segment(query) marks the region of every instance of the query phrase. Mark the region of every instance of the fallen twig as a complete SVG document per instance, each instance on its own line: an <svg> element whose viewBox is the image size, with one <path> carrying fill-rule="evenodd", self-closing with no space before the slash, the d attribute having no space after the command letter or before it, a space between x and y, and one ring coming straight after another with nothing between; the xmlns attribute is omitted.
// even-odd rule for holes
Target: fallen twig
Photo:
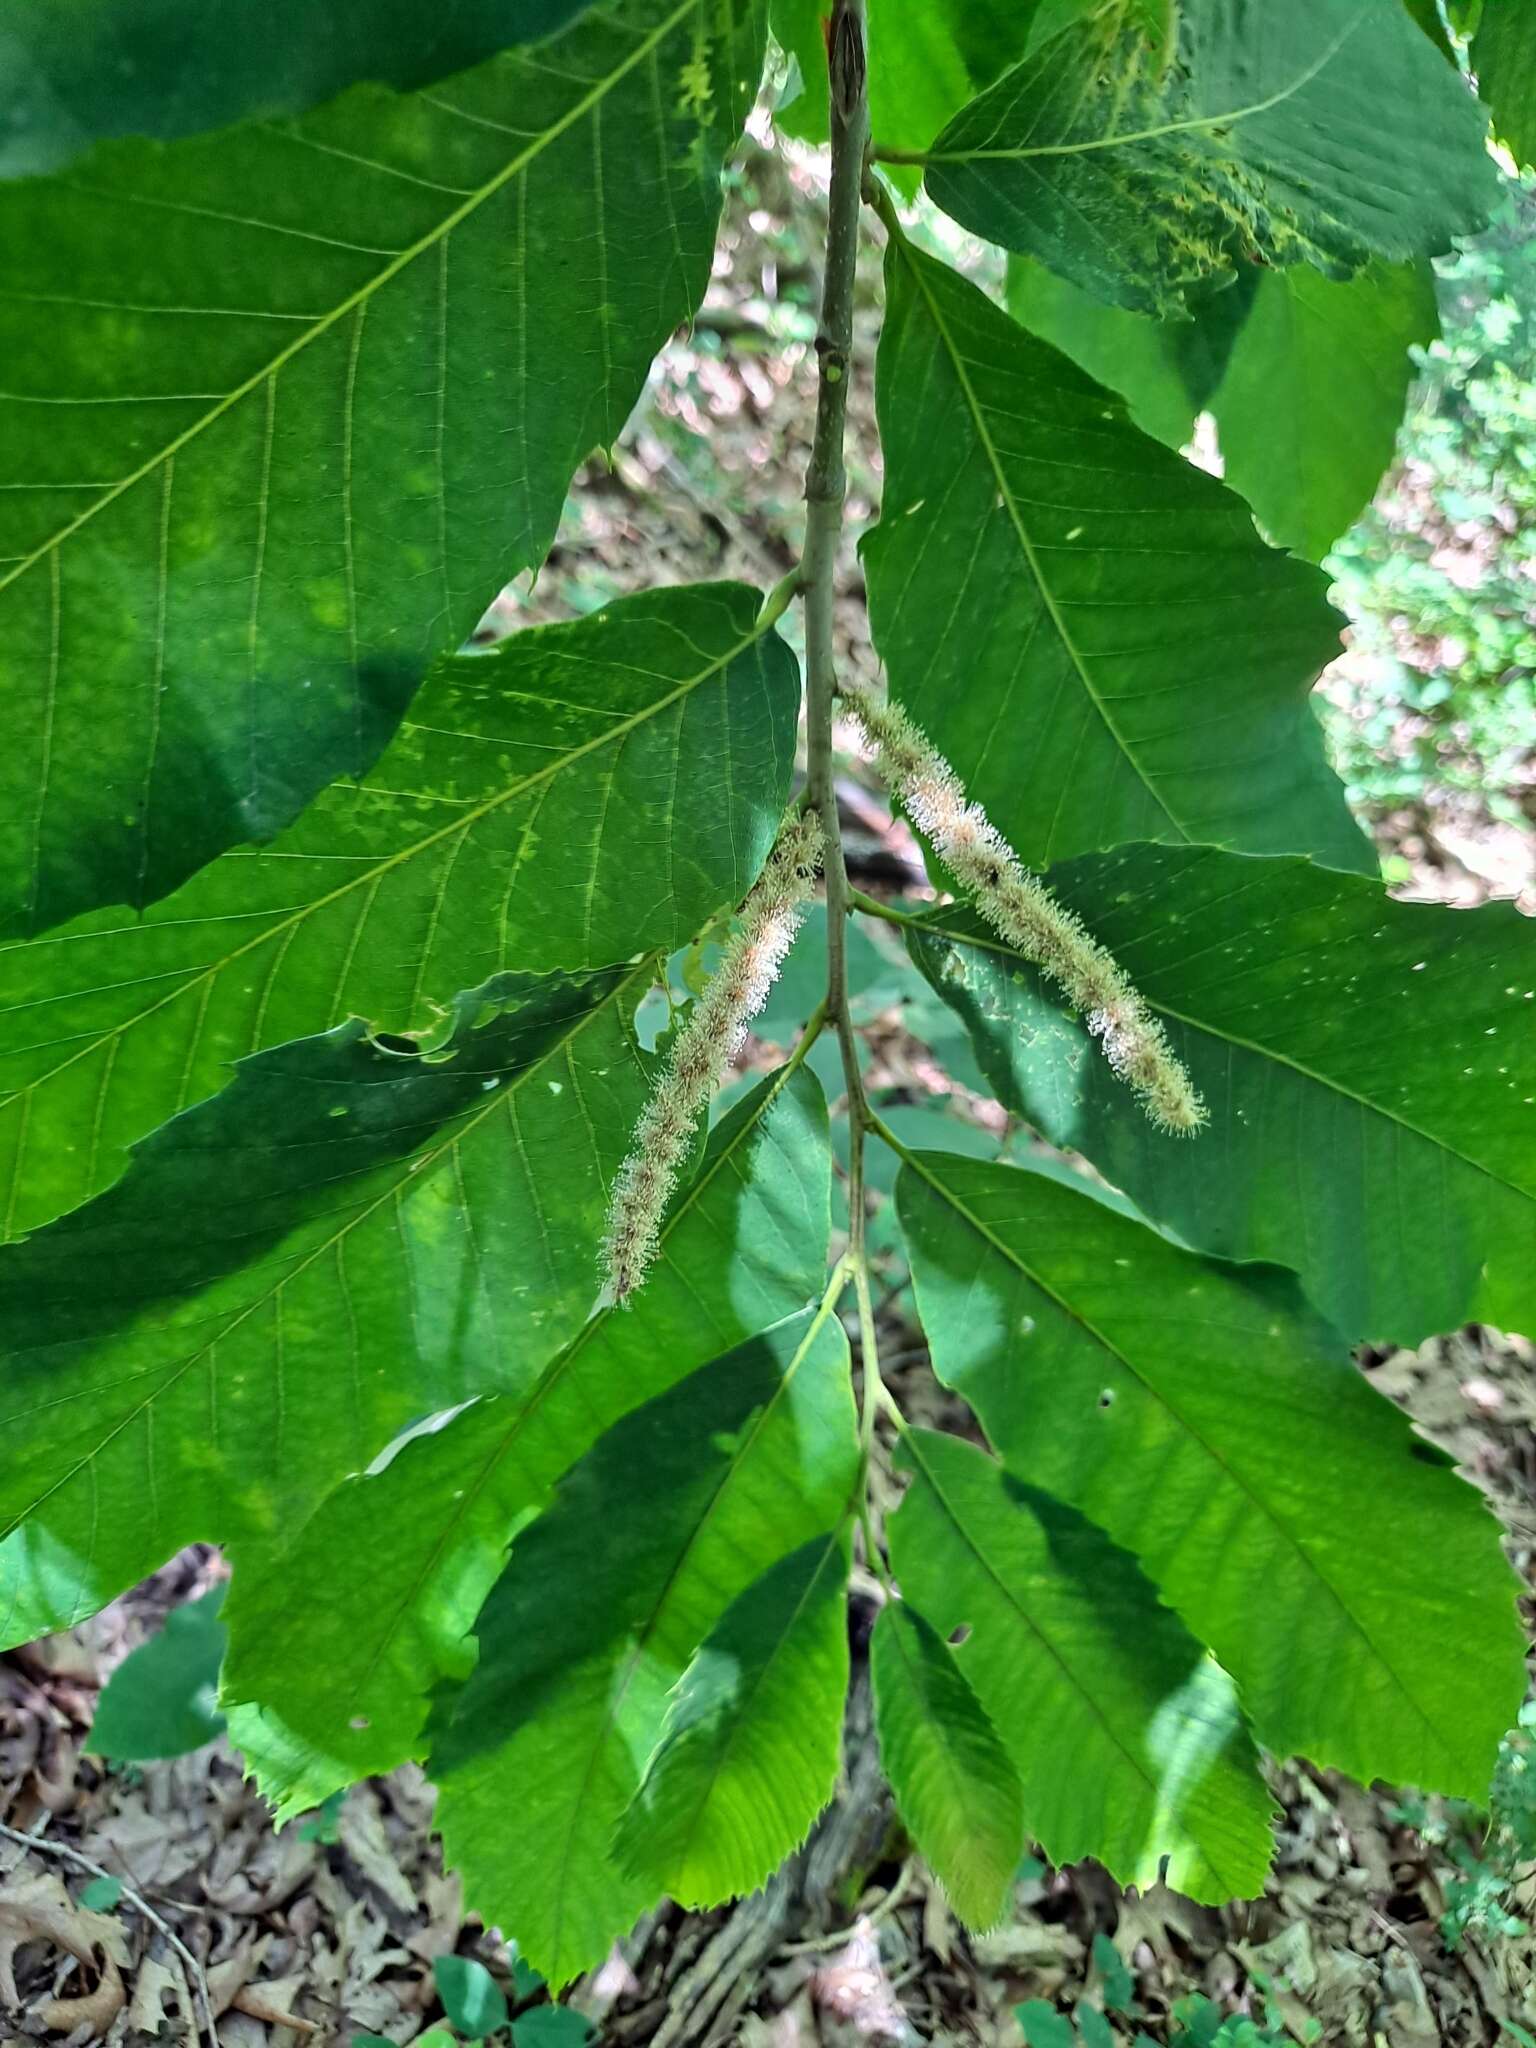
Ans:
<svg viewBox="0 0 1536 2048"><path fill-rule="evenodd" d="M0 1836L24 1847L68 1862L96 1877L117 1883L121 1888L121 1897L164 1937L184 1965L195 2001L200 2007L209 2048L219 2048L217 2031L205 1974L197 1959L165 1919L119 1873L111 1871L82 1852L68 1845L26 1833L0 1821ZM197 2024L195 2015L191 2027L192 2038L196 2040Z"/></svg>

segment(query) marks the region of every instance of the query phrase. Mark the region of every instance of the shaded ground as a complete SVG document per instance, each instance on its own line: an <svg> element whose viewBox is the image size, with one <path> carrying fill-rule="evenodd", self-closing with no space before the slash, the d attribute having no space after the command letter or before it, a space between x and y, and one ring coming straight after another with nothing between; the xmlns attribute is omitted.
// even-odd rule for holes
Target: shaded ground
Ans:
<svg viewBox="0 0 1536 2048"><path fill-rule="evenodd" d="M729 2037L780 2048L865 2041L1020 2042L1019 2000L1118 2006L1115 2039L1169 2039L1173 2005L1194 1992L1262 2020L1275 2039L1407 2048L1520 2041L1511 2024L1536 2028L1536 1941L1470 1928L1452 1951L1442 1923L1484 1903L1536 1920L1536 1868L1468 1819L1302 1769L1274 1774L1284 1816L1275 1871L1262 1900L1214 1913L1167 1894L1125 1897L1092 1865L1024 1879L1010 1925L982 1942L968 1941L901 1841L878 1787L865 1694L857 1683L850 1712L847 1791L790 1868L753 1900L708 1917L661 1910L573 1995L609 2040L675 2048ZM99 1683L173 1604L207 1588L223 1569L214 1553L194 1550L82 1630L0 1659L0 1811L31 1843L0 1834L0 2042L192 2039L201 1977L225 2048L382 2034L407 2043L438 2016L430 1962L447 1951L477 1954L509 1983L506 1949L484 1930L463 1927L457 1883L445 1877L429 1833L430 1795L414 1770L353 1789L336 1812L276 1833L223 1743L174 1762L110 1772L81 1753ZM732 574L770 584L796 560L814 384L812 274L784 217L818 203L812 185L792 196L781 164L757 162L733 211L733 259L692 335L675 342L611 465L592 465L579 481L558 548L535 594L508 592L486 623L490 636L526 618L564 617L646 584ZM1484 1487L1503 1520L1515 1565L1536 1590L1536 1360L1525 1342L1469 1329L1412 1353L1370 1357L1364 1367ZM1409 862L1407 892L1461 902L1534 892L1531 839L1464 813L1383 825L1384 846ZM951 1083L893 1010L874 1025L876 1080L1005 1137L1002 1112ZM920 880L920 869L851 770L845 791L850 848L870 887ZM895 1268L883 1316L893 1378L909 1416L946 1421ZM857 525L879 502L879 469L867 375L853 392L852 517ZM849 544L840 621L845 661L873 676L858 563ZM92 1875L72 1855L121 1876L136 1896L99 1915L81 1901ZM1508 1782L1536 1831L1536 1768L1513 1750ZM856 1578L855 1630L867 1628L873 1605ZM866 351L877 317L869 305L860 320Z"/></svg>

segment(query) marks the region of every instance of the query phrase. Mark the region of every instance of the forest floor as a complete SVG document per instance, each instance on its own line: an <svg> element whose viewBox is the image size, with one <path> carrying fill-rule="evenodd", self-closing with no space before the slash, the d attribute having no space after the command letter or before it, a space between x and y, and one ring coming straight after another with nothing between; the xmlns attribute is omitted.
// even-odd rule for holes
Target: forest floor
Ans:
<svg viewBox="0 0 1536 2048"><path fill-rule="evenodd" d="M1511 1743L1502 1779L1509 1827L1300 1767L1271 1774L1282 1816L1276 1865L1262 1899L1214 1912L1162 1891L1125 1895L1093 1865L1024 1875L1009 1922L985 1940L968 1939L899 1836L878 1786L864 1687L854 1685L844 1794L788 1869L752 1900L707 1916L662 1908L571 1994L608 2042L691 2048L733 2037L763 2048L952 2042L1019 2047L1019 2001L1092 2008L1080 2031L1032 2032L1032 2048L1183 2039L1173 2008L1196 1993L1255 2023L1243 2048L1291 2042L1388 2048L1536 2043L1536 1939L1502 1922L1536 1921L1536 1863L1520 1863L1517 1833L1536 1844L1536 1754L1528 1737ZM83 1628L0 1658L0 2042L208 2042L203 1986L223 2048L293 2048L371 2033L405 2044L440 2020L431 1962L450 1952L478 1956L510 1987L507 1947L464 1915L430 1833L431 1793L413 1767L352 1789L335 1810L278 1831L223 1740L171 1762L107 1769L84 1753L98 1689L125 1654L224 1570L216 1552L194 1549ZM718 282L694 331L671 346L614 457L579 478L557 548L535 592L508 591L486 619L487 638L529 619L570 616L644 585L731 575L770 585L797 560L814 385L812 272L785 220L817 195L788 190L782 165L761 159L735 203ZM1536 1607L1536 1353L1525 1340L1469 1328L1410 1352L1368 1355L1361 1367L1487 1492ZM1536 912L1536 847L1531 834L1435 806L1375 822L1383 849L1407 861L1406 894L1460 903L1515 896ZM956 1085L908 1033L898 1007L873 1022L878 1079L1001 1136L1001 1111ZM844 786L851 856L869 887L921 885L910 845L862 789L853 763ZM944 1397L929 1376L897 1277L883 1315L896 1388L908 1414L938 1420ZM869 376L857 375L852 410L850 535L872 516L881 489ZM852 537L843 563L842 660L875 676ZM82 1858L125 1881L115 1908L94 1910ZM861 366L867 371L879 310L861 307Z"/></svg>

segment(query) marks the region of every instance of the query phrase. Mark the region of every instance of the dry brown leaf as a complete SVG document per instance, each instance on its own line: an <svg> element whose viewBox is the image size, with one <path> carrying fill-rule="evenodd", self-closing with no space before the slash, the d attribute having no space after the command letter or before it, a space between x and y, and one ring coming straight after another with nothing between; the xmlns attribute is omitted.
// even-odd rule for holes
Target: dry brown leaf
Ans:
<svg viewBox="0 0 1536 2048"><path fill-rule="evenodd" d="M44 2026L53 2031L68 2033L87 2026L93 2036L103 2036L126 2002L126 1996L117 1964L109 1954L105 1958L100 1981L92 1993L69 1999L50 1999L38 2008L38 2015Z"/></svg>
<svg viewBox="0 0 1536 2048"><path fill-rule="evenodd" d="M925 1881L920 1873L923 1893L922 1906L922 1928L924 1948L947 1967L953 1960L957 1930L957 1923L941 1885L932 1881Z"/></svg>
<svg viewBox="0 0 1536 2048"><path fill-rule="evenodd" d="M1389 1954L1383 1965L1381 1975L1382 1988L1390 2002L1382 2016L1394 2048L1439 2048L1441 2032L1427 1996L1423 1976L1408 1949Z"/></svg>
<svg viewBox="0 0 1536 2048"><path fill-rule="evenodd" d="M402 1871L388 1841L378 1803L369 1786L357 1786L340 1808L337 1826L340 1846L356 1865L366 1880L403 1916L413 1920L418 1906L413 1886Z"/></svg>
<svg viewBox="0 0 1536 2048"><path fill-rule="evenodd" d="M443 1873L435 1868L429 1868L419 1880L419 1902L426 1912L426 1926L408 1937L405 1945L412 1953L429 1961L454 1949L463 1918L462 1886L456 1875Z"/></svg>
<svg viewBox="0 0 1536 2048"><path fill-rule="evenodd" d="M319 2032L315 2023L297 2017L288 2009L303 1988L303 1977L295 1975L261 1984L246 1985L232 1999L233 2008L268 2025L285 2028L307 2036Z"/></svg>
<svg viewBox="0 0 1536 2048"><path fill-rule="evenodd" d="M12 1952L29 1940L42 1940L62 1949L86 1966L95 1968L97 1947L117 1963L127 1963L128 1953L124 1926L114 1917L77 1906L60 1879L53 1872L41 1872L9 1884L0 1898L0 1941L7 1941Z"/></svg>
<svg viewBox="0 0 1536 2048"><path fill-rule="evenodd" d="M239 1915L256 1917L280 1907L311 1876L321 1858L315 1842L301 1839L296 1828L287 1828L274 1837L259 1820L241 1827L216 1846L215 1856L202 1884L209 1902Z"/></svg>
<svg viewBox="0 0 1536 2048"><path fill-rule="evenodd" d="M36 1799L52 1814L59 1815L69 1812L78 1798L77 1775L79 1745L72 1737L58 1729L47 1729L44 1733L39 1759L34 1768L32 1786Z"/></svg>
<svg viewBox="0 0 1536 2048"><path fill-rule="evenodd" d="M117 1809L85 1826L81 1836L82 1849L109 1870L123 1874L136 1889L151 1893L168 1891L210 1858L214 1838L193 1804L180 1814L164 1816L149 1812L144 1800L144 1787L124 1787L119 1791Z"/></svg>
<svg viewBox="0 0 1536 2048"><path fill-rule="evenodd" d="M1386 1897L1393 1889L1392 1859L1381 1802L1373 1799L1361 1788L1344 1780L1337 1788L1336 1802L1340 1818L1357 1861L1367 1875L1370 1890L1379 1897Z"/></svg>
<svg viewBox="0 0 1536 2048"><path fill-rule="evenodd" d="M222 1958L204 1971L213 2012L217 2016L227 2011L254 1976L268 1948L270 1938L264 1935L257 1938L247 1936L239 1942L234 1954Z"/></svg>
<svg viewBox="0 0 1536 2048"><path fill-rule="evenodd" d="M1085 1949L1082 1940L1068 1927L1034 1918L1018 1918L974 1938L971 1948L979 1964L986 1969L1038 1975L1050 1990L1080 1968Z"/></svg>
<svg viewBox="0 0 1536 2048"><path fill-rule="evenodd" d="M104 1681L100 1658L92 1641L90 1624L81 1628L36 1640L18 1647L12 1654L29 1669L48 1679L58 1677L82 1682L95 1689Z"/></svg>
<svg viewBox="0 0 1536 2048"><path fill-rule="evenodd" d="M180 1965L173 1953L169 1961L147 1953L135 1968L128 2018L129 2029L156 2039L171 2030L171 2016L167 2009L168 2002L173 2003L177 2016L191 2012L192 1994Z"/></svg>

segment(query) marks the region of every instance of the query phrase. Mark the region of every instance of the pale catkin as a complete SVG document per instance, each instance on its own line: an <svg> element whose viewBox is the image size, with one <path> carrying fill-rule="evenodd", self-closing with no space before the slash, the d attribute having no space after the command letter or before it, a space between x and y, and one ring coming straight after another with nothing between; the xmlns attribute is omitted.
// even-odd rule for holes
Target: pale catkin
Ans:
<svg viewBox="0 0 1536 2048"><path fill-rule="evenodd" d="M1174 1134L1194 1134L1206 1122L1206 1109L1158 1022L1111 955L1021 862L978 804L968 801L959 777L905 712L858 689L841 692L843 707L862 729L882 778L932 844L985 921L1017 952L1040 967L1084 1015L1088 1030L1098 1039L1112 1071L1132 1089L1155 1125Z"/></svg>
<svg viewBox="0 0 1536 2048"><path fill-rule="evenodd" d="M696 1130L718 1080L740 1048L752 1017L762 1009L814 893L823 850L821 826L814 815L806 812L787 821L763 871L740 910L739 929L726 946L719 965L682 1026L633 1133L630 1150L613 1183L602 1255L605 1278L616 1300L623 1302L643 1281L658 1252L663 1219Z"/></svg>

